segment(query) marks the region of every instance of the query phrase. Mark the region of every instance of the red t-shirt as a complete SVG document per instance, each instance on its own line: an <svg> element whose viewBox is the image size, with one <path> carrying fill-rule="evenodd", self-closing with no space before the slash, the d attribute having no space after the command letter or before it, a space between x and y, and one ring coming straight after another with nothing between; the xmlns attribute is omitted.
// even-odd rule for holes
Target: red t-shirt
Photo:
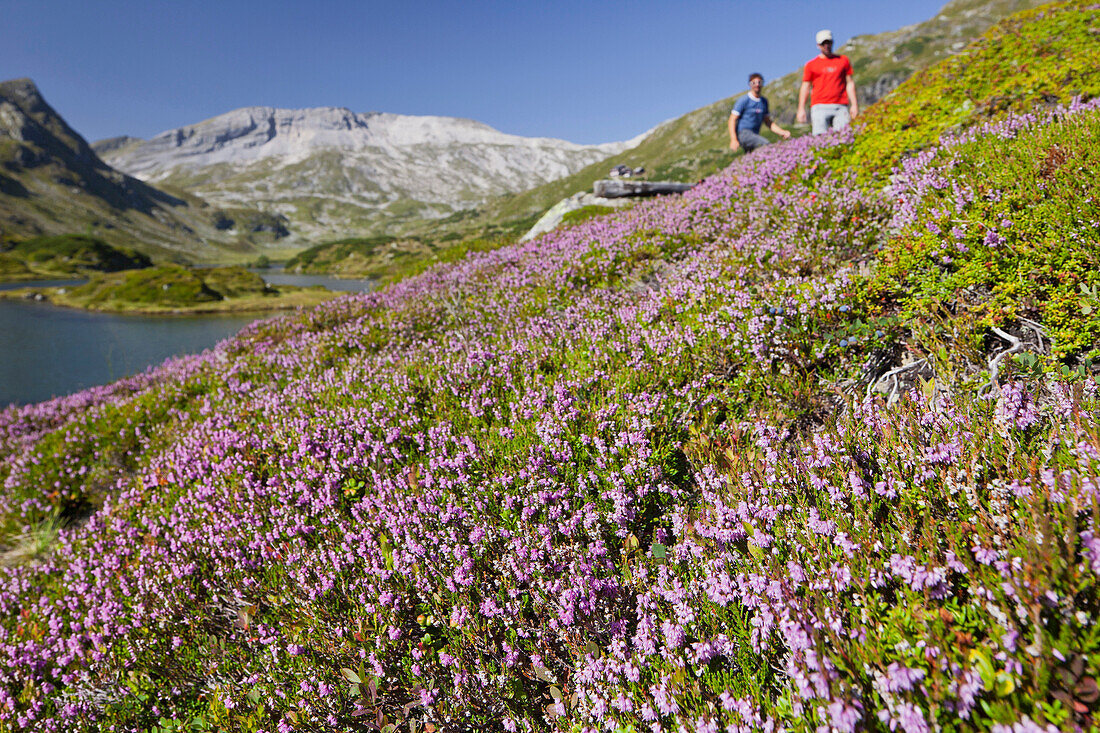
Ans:
<svg viewBox="0 0 1100 733"><path fill-rule="evenodd" d="M806 63L804 69L803 81L809 81L812 85L811 105L822 104L848 104L849 100L846 92L846 78L853 73L851 64L847 56L838 55L831 58L819 56Z"/></svg>

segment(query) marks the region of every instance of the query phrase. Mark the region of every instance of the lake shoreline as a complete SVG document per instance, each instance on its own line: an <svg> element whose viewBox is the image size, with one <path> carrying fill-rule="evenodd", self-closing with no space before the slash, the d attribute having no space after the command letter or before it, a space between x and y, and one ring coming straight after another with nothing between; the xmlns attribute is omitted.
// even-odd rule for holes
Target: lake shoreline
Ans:
<svg viewBox="0 0 1100 733"><path fill-rule="evenodd" d="M75 288L88 284L91 278L22 282L0 281L0 355L0 409L9 404L28 405L111 382L140 372L171 357L200 353L258 320L284 317L300 305L309 308L312 303L289 300L285 294L297 287L328 300L346 294L370 292L376 285L372 282L334 279L325 277L282 273L278 268L257 268L272 289L285 295L281 298L263 295L257 287L253 292L226 296L239 300L226 302L175 303L169 307L105 311L97 304L94 308L67 306L53 299L35 299L33 293L44 294L49 288ZM249 304L239 298L254 298L262 302ZM2 295L13 290L23 291L14 297Z"/></svg>
<svg viewBox="0 0 1100 733"><path fill-rule="evenodd" d="M305 307L311 307L345 294L325 289L319 286L304 288L292 286L280 286L280 290L287 290L275 295L254 295L230 298L187 306L162 306L113 302L91 304L79 302L69 297L64 287L31 287L0 290L0 299L15 300L31 303L39 303L77 310L118 315L141 315L162 316L228 314L260 314Z"/></svg>

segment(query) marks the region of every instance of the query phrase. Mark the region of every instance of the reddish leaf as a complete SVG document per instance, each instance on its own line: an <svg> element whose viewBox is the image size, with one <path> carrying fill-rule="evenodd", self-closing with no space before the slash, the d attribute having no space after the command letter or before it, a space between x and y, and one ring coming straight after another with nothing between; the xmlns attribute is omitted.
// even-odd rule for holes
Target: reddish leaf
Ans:
<svg viewBox="0 0 1100 733"><path fill-rule="evenodd" d="M1100 690L1095 679L1090 676L1080 681L1075 688L1074 694L1077 699L1087 703L1095 703L1100 697Z"/></svg>

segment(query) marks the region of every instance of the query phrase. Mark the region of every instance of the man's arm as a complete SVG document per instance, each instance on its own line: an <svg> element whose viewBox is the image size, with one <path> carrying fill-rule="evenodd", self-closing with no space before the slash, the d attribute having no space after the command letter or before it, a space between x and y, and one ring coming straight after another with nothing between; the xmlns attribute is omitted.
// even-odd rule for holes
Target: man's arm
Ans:
<svg viewBox="0 0 1100 733"><path fill-rule="evenodd" d="M854 78L850 73L846 79L846 91L849 102L849 109L850 117L853 119L857 117L859 113L859 109Z"/></svg>
<svg viewBox="0 0 1100 733"><path fill-rule="evenodd" d="M739 150L740 146L736 133L736 125L740 115L736 112L732 112L728 120L728 129L730 137L730 142L729 146L731 150L735 151Z"/></svg>
<svg viewBox="0 0 1100 733"><path fill-rule="evenodd" d="M811 88L811 82L803 80L800 88L798 104L796 116L796 123L801 124L806 124L806 104Z"/></svg>
<svg viewBox="0 0 1100 733"><path fill-rule="evenodd" d="M785 139L789 139L791 134L790 132L783 128L769 116L765 116L763 120L770 130L774 133Z"/></svg>

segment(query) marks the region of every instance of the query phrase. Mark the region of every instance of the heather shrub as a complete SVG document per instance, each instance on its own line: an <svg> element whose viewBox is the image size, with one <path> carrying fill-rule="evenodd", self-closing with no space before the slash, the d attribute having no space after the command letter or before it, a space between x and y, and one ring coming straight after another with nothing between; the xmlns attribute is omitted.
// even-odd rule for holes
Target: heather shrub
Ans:
<svg viewBox="0 0 1100 733"><path fill-rule="evenodd" d="M915 73L892 94L866 110L855 124L860 133L858 142L849 149L835 151L833 155L867 181L885 174L905 158L935 143L942 135L1001 117L1007 113L1026 114L1039 109L1069 104L1075 97L1090 99L1100 95L1100 80L1095 62L1097 8L1092 0L1069 0L1062 2L1052 2L1005 19L959 53L930 68Z"/></svg>
<svg viewBox="0 0 1100 733"><path fill-rule="evenodd" d="M1095 114L1075 115L1062 119L1049 115L1015 117L968 132L907 161L890 189L899 199L893 223L900 231L884 252L869 297L900 299L904 317L926 317L934 309L947 308L955 317L970 319L978 338L991 327L1025 317L1044 322L1055 357L1071 356L1095 346L1100 324L1094 305L1098 276L1095 232L1100 221L1100 200L1094 187L1100 120Z"/></svg>

